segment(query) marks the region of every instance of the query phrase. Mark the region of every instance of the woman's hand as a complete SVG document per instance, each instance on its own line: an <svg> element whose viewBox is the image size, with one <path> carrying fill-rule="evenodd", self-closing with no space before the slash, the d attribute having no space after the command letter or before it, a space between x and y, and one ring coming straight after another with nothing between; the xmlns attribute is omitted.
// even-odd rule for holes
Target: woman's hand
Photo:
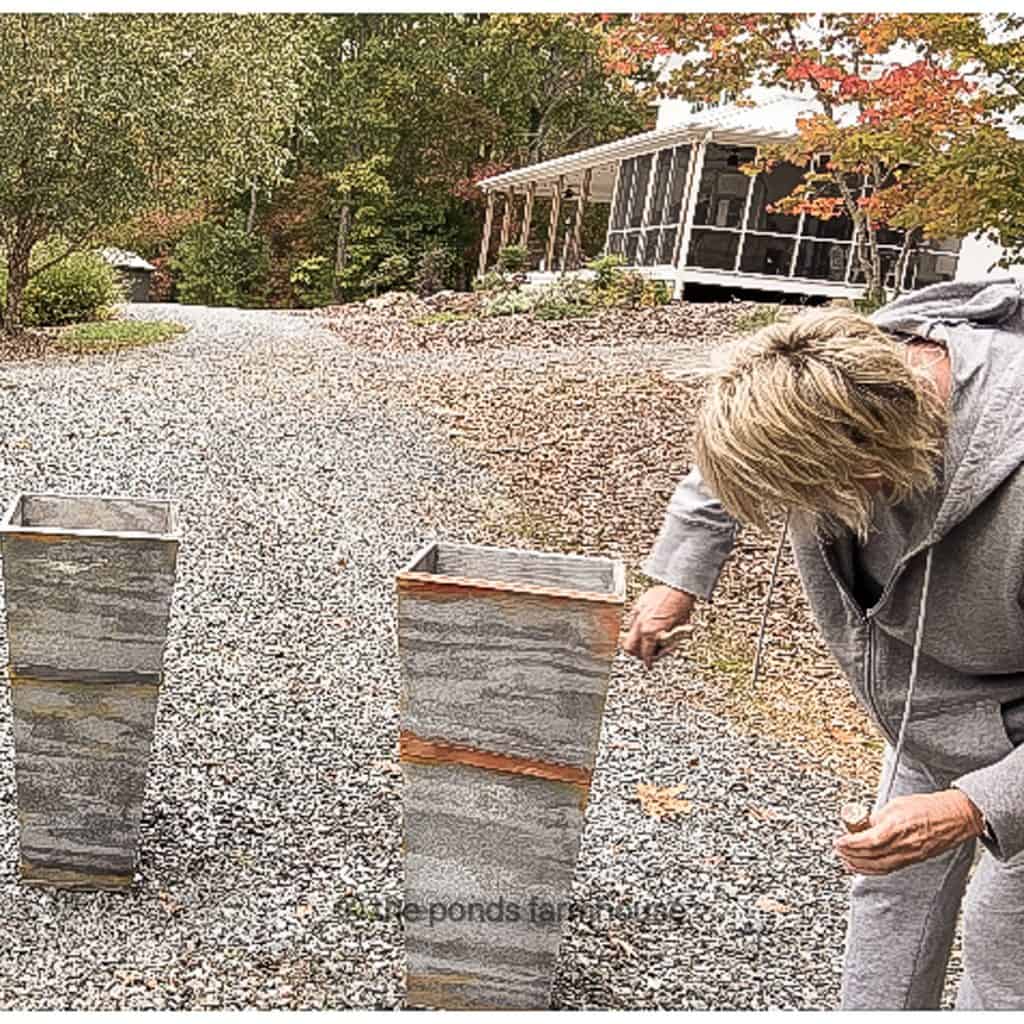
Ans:
<svg viewBox="0 0 1024 1024"><path fill-rule="evenodd" d="M981 835L985 825L982 814L969 798L959 790L949 789L935 793L901 796L892 800L870 817L870 827L864 831L839 837L834 841L834 849L845 866L853 872L868 875L883 875L931 858L966 840Z"/></svg>
<svg viewBox="0 0 1024 1024"><path fill-rule="evenodd" d="M658 648L658 637L664 632L689 621L696 600L693 594L665 585L657 585L645 591L638 599L634 607L630 629L622 648L625 652L640 659L648 669L659 656Z"/></svg>

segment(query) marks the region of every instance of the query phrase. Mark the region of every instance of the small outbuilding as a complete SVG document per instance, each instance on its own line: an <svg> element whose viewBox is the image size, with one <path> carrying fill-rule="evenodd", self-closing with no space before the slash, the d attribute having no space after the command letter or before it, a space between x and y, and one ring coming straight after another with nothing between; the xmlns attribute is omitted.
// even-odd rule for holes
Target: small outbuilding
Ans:
<svg viewBox="0 0 1024 1024"><path fill-rule="evenodd" d="M126 282L129 302L148 303L151 279L156 267L134 252L113 248L104 248L100 253L103 259L115 268Z"/></svg>
<svg viewBox="0 0 1024 1024"><path fill-rule="evenodd" d="M808 114L808 102L788 96L750 107L726 105L696 112L676 101L662 103L654 130L487 178L480 183L488 198L479 272L486 272L500 202L500 246L512 241L514 223L519 226L514 240L528 247L534 205L539 196L550 200L547 245L532 254L531 278L537 282L582 267L581 234L585 209L594 202L609 207L604 251L622 254L627 265L671 285L677 298L688 283L852 299L863 294L863 277L855 258L854 224L847 216L828 219L779 213L773 205L803 179L804 169L786 162L753 176L740 169L754 160L759 146L785 142L797 136L797 119ZM980 239L924 239L905 262L903 290L960 277L982 275L1000 254ZM894 287L903 232L880 229L878 237L886 286Z"/></svg>

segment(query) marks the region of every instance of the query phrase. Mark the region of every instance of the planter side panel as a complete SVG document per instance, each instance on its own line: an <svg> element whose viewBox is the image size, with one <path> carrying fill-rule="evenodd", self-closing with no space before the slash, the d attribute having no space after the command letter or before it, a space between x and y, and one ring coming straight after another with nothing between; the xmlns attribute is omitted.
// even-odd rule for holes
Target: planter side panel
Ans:
<svg viewBox="0 0 1024 1024"><path fill-rule="evenodd" d="M451 1008L547 1008L595 757L609 676L621 622L622 601L518 591L456 582L399 576L398 639L403 672L400 749L405 787L407 998L411 1004ZM422 918L408 915L413 906L426 910Z"/></svg>
<svg viewBox="0 0 1024 1024"><path fill-rule="evenodd" d="M485 589L399 580L399 646L403 669L402 729L419 737L517 757L585 768L593 767L609 675L621 621L622 605Z"/></svg>
<svg viewBox="0 0 1024 1024"><path fill-rule="evenodd" d="M405 809L407 997L409 1004L447 1008L539 1009L547 1007L582 825L586 787L454 764L426 765L403 763Z"/></svg>
<svg viewBox="0 0 1024 1024"><path fill-rule="evenodd" d="M11 666L18 675L81 681L159 679L175 576L177 545L175 540L69 536L41 533L5 536L3 550Z"/></svg>
<svg viewBox="0 0 1024 1024"><path fill-rule="evenodd" d="M131 885L137 847L138 831L159 686L26 679L11 673L16 755L15 768L21 830L21 874L25 882L75 888L119 888Z"/></svg>

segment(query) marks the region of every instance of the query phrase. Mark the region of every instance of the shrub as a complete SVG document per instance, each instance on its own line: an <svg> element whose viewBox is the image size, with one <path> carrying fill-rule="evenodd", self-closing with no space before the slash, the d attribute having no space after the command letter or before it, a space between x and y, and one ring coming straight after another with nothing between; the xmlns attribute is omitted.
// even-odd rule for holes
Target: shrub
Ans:
<svg viewBox="0 0 1024 1024"><path fill-rule="evenodd" d="M616 253L607 253L588 263L587 268L595 273L594 286L602 291L611 287L616 277L625 265L625 259L623 255Z"/></svg>
<svg viewBox="0 0 1024 1024"><path fill-rule="evenodd" d="M537 293L512 289L493 289L485 301L482 311L484 316L501 316L532 312L537 302Z"/></svg>
<svg viewBox="0 0 1024 1024"><path fill-rule="evenodd" d="M741 333L751 333L776 322L782 318L782 306L777 303L764 303L738 317L736 323L736 330Z"/></svg>
<svg viewBox="0 0 1024 1024"><path fill-rule="evenodd" d="M172 264L177 283L177 296L183 303L219 306L250 306L259 304L268 269L268 259L262 242L255 236L246 233L240 213L225 224L206 221L191 228L178 244Z"/></svg>
<svg viewBox="0 0 1024 1024"><path fill-rule="evenodd" d="M671 290L665 282L652 280L635 271L626 269L624 258L619 254L607 254L587 264L588 269L595 273L593 284L596 302L604 306L622 308L632 308L654 306L666 303L671 300Z"/></svg>
<svg viewBox="0 0 1024 1024"><path fill-rule="evenodd" d="M550 321L591 315L597 307L595 299L595 289L592 283L576 278L561 278L540 290L532 313L537 319Z"/></svg>
<svg viewBox="0 0 1024 1024"><path fill-rule="evenodd" d="M495 270L490 270L481 277L474 279L472 286L474 291L487 292L496 291L494 292L511 290L515 287L514 282L499 271Z"/></svg>
<svg viewBox="0 0 1024 1024"><path fill-rule="evenodd" d="M414 282L416 293L422 297L434 294L451 286L457 260L454 252L446 246L434 245L424 250L420 256L417 266Z"/></svg>
<svg viewBox="0 0 1024 1024"><path fill-rule="evenodd" d="M305 307L317 307L329 304L332 299L332 289L333 267L329 259L322 256L314 256L300 261L294 265L289 276L289 282L298 305Z"/></svg>
<svg viewBox="0 0 1024 1024"><path fill-rule="evenodd" d="M391 290L406 283L411 273L412 269L409 258L400 253L393 253L380 261L371 272L364 276L364 284L372 290L374 295Z"/></svg>
<svg viewBox="0 0 1024 1024"><path fill-rule="evenodd" d="M509 244L500 249L497 258L497 268L499 273L513 275L525 272L527 265L528 255L526 247L518 244Z"/></svg>
<svg viewBox="0 0 1024 1024"><path fill-rule="evenodd" d="M646 278L640 300L640 306L655 306L670 303L672 296L672 289L666 281Z"/></svg>
<svg viewBox="0 0 1024 1024"><path fill-rule="evenodd" d="M113 306L125 299L125 289L115 269L98 254L91 252L75 252L31 277L26 287L23 302L23 322L27 327L52 326L99 319L109 316ZM33 255L33 265L41 266L61 253L63 246L59 240L38 247ZM6 299L6 271L0 268L0 303Z"/></svg>
<svg viewBox="0 0 1024 1024"><path fill-rule="evenodd" d="M595 310L594 292L591 283L573 278L561 278L543 287L523 290L515 289L496 291L486 300L483 310L485 316L500 316L529 312L539 320L556 320L589 315Z"/></svg>

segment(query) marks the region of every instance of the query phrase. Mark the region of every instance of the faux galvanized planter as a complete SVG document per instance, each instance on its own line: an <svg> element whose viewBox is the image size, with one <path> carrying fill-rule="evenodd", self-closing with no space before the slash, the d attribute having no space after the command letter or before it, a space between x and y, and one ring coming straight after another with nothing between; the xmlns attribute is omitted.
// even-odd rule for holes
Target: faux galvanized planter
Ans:
<svg viewBox="0 0 1024 1024"><path fill-rule="evenodd" d="M625 596L623 565L611 560L441 543L424 548L398 577L398 640L403 673L400 744L404 784L406 982L408 1004L449 1008L547 1008L589 789L611 664L616 648Z"/></svg>
<svg viewBox="0 0 1024 1024"><path fill-rule="evenodd" d="M176 565L178 538L174 507L167 500L23 494L13 502L0 526L13 710L22 880L26 883L85 889L115 889L130 886L136 863L139 821L146 779Z"/></svg>

